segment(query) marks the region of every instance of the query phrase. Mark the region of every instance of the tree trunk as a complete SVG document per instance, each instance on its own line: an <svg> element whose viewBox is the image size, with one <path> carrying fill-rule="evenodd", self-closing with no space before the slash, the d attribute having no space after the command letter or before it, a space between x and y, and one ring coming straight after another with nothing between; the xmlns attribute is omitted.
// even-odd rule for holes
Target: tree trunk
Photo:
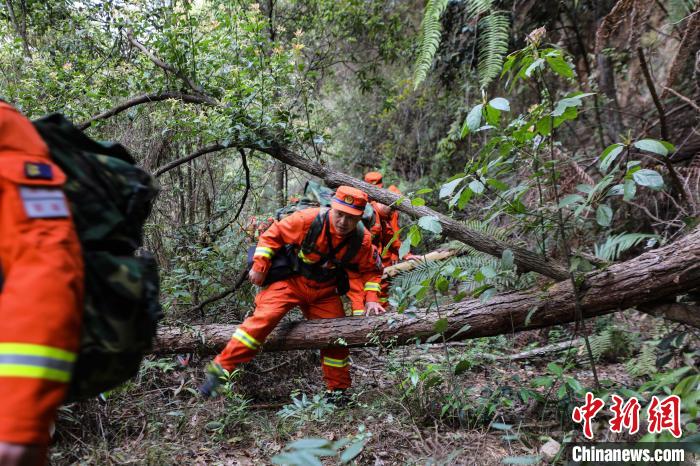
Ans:
<svg viewBox="0 0 700 466"><path fill-rule="evenodd" d="M375 317L331 319L298 322L279 326L267 339L263 349L270 351L322 348L337 345L341 340L349 347L371 346L379 343L395 345L407 344L418 338L424 341L433 334L436 322L442 318L448 319L444 338L463 339L492 336L556 325L575 321L574 296L570 281L563 281L548 288L500 294L484 303L477 299L444 305L440 310L420 311L414 316L391 314ZM672 297L700 286L700 227L683 239L625 262L611 265L607 269L587 274L581 286L581 304L583 317L588 318L621 310ZM164 327L159 332L154 352L163 353L202 351L209 352L218 350L228 342L234 330L234 325L202 325L186 328Z"/></svg>
<svg viewBox="0 0 700 466"><path fill-rule="evenodd" d="M332 169L308 159L302 157L283 147L276 146L269 148L254 148L272 156L280 161L323 179L331 187L346 185L360 189L367 193L369 197L387 205L394 205L397 209L414 217L435 216L441 224L445 234L475 248L480 251L500 258L504 250L509 249L514 253L514 260L520 271L534 271L559 281L567 279L569 275L565 267L540 255L518 246L512 245L469 229L462 223L424 206L414 206L404 198L402 202L396 202L403 197L392 192L375 186Z"/></svg>

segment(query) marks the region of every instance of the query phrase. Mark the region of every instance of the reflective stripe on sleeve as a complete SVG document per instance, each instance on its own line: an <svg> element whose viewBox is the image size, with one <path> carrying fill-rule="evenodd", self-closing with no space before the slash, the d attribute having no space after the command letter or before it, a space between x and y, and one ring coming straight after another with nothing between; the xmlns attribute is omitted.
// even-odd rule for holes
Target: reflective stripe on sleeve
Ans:
<svg viewBox="0 0 700 466"><path fill-rule="evenodd" d="M72 368L77 355L59 348L35 344L19 343L0 343L0 377L18 377L37 378L60 382L70 382Z"/></svg>
<svg viewBox="0 0 700 466"><path fill-rule="evenodd" d="M274 252L271 248L258 246L255 250L254 257L259 256L264 257L270 260Z"/></svg>
<svg viewBox="0 0 700 466"><path fill-rule="evenodd" d="M257 350L262 344L256 339L242 329L241 328L237 328L232 337L240 342L247 347L252 350Z"/></svg>
<svg viewBox="0 0 700 466"><path fill-rule="evenodd" d="M340 368L345 367L349 365L349 358L339 359L332 358L324 356L322 362L325 366Z"/></svg>
<svg viewBox="0 0 700 466"><path fill-rule="evenodd" d="M355 316L362 316L365 314L365 310L363 309L353 309L352 311L352 315Z"/></svg>
<svg viewBox="0 0 700 466"><path fill-rule="evenodd" d="M381 290L380 284L375 282L366 282L364 286L364 291L373 291L380 292Z"/></svg>

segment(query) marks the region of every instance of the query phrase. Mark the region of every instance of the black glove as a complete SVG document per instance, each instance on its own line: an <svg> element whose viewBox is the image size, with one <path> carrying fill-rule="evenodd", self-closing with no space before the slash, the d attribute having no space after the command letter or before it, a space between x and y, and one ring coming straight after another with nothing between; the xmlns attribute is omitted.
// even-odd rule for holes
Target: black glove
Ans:
<svg viewBox="0 0 700 466"><path fill-rule="evenodd" d="M212 361L207 367L205 371L205 379L199 388L199 393L205 398L214 397L218 395L218 390L226 379L226 374L223 368L218 364Z"/></svg>

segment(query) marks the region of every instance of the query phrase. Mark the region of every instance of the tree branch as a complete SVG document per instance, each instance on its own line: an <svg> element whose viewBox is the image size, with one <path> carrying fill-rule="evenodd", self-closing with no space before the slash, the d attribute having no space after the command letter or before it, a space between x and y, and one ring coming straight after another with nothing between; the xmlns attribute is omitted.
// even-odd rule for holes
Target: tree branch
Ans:
<svg viewBox="0 0 700 466"><path fill-rule="evenodd" d="M641 47L637 47L637 53L646 83L658 112L659 116L661 135L663 140L669 141L669 135L667 127L665 112L657 94L654 83L647 64L643 50Z"/></svg>
<svg viewBox="0 0 700 466"><path fill-rule="evenodd" d="M200 149L188 155L171 162L159 168L154 171L154 176L158 177L166 172L175 168L178 166L200 157L200 156L230 148L237 147L233 144L223 145L218 143Z"/></svg>
<svg viewBox="0 0 700 466"><path fill-rule="evenodd" d="M129 99L104 112L100 113L77 125L80 130L84 130L91 126L93 122L114 116L130 108L143 104L163 101L172 99L181 101L186 103L207 104L211 105L216 103L210 97L170 91L165 92L140 95Z"/></svg>
<svg viewBox="0 0 700 466"><path fill-rule="evenodd" d="M661 102L657 94L643 51L642 47L637 47L637 53L646 83L658 112L662 139L669 142L669 135L666 122L666 116ZM673 185L676 191L688 206L690 206L690 197L686 191L678 175L671 162L669 157L662 157L662 161L668 170Z"/></svg>
<svg viewBox="0 0 700 466"><path fill-rule="evenodd" d="M195 312L199 311L203 311L204 307L209 304L224 298L238 290L242 286L245 281L247 277L248 273L247 269L242 269L244 270L239 271L235 279L234 285L226 290L203 301L196 306L188 309L184 312L188 315Z"/></svg>
<svg viewBox="0 0 700 466"><path fill-rule="evenodd" d="M254 147L260 151L268 154L278 160L321 178L330 186L349 185L362 190L367 193L369 197L387 205L394 205L396 209L415 217L431 216L436 217L441 224L445 234L451 237L471 246L480 251L500 258L504 250L509 249L514 253L514 259L520 271L534 271L558 281L568 279L569 275L566 267L521 247L510 244L469 229L463 224L449 217L424 206L414 206L410 203L403 197L337 171L308 159L302 157L286 148L274 144L270 147Z"/></svg>
<svg viewBox="0 0 700 466"><path fill-rule="evenodd" d="M175 75L187 85L191 89L197 93L204 94L203 88L195 83L192 79L180 70L158 58L133 36L133 30L127 30L127 37L131 43L148 57L154 64L162 69Z"/></svg>

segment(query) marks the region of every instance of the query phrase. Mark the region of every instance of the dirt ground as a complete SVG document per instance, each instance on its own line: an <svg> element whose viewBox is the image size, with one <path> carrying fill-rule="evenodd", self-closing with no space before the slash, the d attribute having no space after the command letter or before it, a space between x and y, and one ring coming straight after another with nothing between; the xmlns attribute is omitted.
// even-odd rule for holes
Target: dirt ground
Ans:
<svg viewBox="0 0 700 466"><path fill-rule="evenodd" d="M323 390L317 351L262 354L237 374L229 395L205 401L195 394L207 359L185 354L161 359L149 359L136 380L105 397L62 407L50 456L50 464L245 465L267 464L291 442L303 438L321 438L334 441L346 437L367 442L355 462L364 465L432 464L497 465L509 457L530 457L534 465L548 462L536 457L542 444L551 438L561 441L565 436L580 435L580 429L562 414L567 412L552 390L532 387L535 379L548 373L548 362L571 363L566 373L587 388L593 386L592 373L579 348L565 356L562 351L514 362L507 357L524 350L570 339L572 328L564 327L448 345L417 345L391 349L364 348L352 350L353 372L353 401L345 408L330 409L324 404L303 410L284 407L305 394L308 401ZM609 318L608 325L613 324L634 333L652 335L666 323L647 317L625 313ZM634 382L621 361L599 361L596 367L600 381L624 387ZM525 386L550 398L543 404L532 399L524 401L520 391ZM468 369L456 375L444 367L452 367L463 360ZM459 400L459 407L442 412L444 406ZM329 459L323 464L338 464Z"/></svg>

